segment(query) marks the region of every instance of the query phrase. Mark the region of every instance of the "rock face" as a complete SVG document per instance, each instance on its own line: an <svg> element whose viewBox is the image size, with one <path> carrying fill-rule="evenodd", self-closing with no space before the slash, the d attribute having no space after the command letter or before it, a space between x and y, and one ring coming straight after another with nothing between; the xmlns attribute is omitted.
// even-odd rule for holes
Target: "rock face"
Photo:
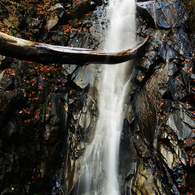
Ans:
<svg viewBox="0 0 195 195"><path fill-rule="evenodd" d="M97 89L98 87L98 66L94 65L86 66L80 68L75 65L65 65L52 64L46 65L27 62L9 58L4 56L0 56L0 194L4 195L9 194L68 194L74 185L77 166L77 160L83 153L85 142L89 142L92 137L96 119L98 115L97 103L98 99ZM48 43L89 48L96 48L96 40L90 35L91 19L89 18L95 8L88 2L82 2L81 5L76 2L52 1L48 2L37 2L33 0L29 1L3 2L2 6L0 24L0 31L8 33L18 37L38 41L43 40ZM77 9L85 8L85 3L87 8L83 13L86 13L85 20L78 18L73 14L75 3L77 3ZM10 13L10 9L16 10Z"/></svg>
<svg viewBox="0 0 195 195"><path fill-rule="evenodd" d="M188 30L187 18L184 6L181 1L164 1L150 2L137 3L137 14L138 26L137 31L139 35L150 34L150 40L145 51L140 56L136 63L137 75L132 81L136 86L131 100L133 107L135 119L130 125L133 136L134 147L137 153L136 168L132 172L132 179L131 192L137 194L194 194L194 181L192 171L194 167L194 103L193 77L194 71L194 51L193 44L194 39Z"/></svg>
<svg viewBox="0 0 195 195"><path fill-rule="evenodd" d="M56 4L52 7L49 9L49 21L48 19L46 24L48 31L50 31L58 22L61 17L62 19L63 13L64 15L64 10L65 10L63 6L59 3Z"/></svg>
<svg viewBox="0 0 195 195"><path fill-rule="evenodd" d="M136 6L137 12L137 40L150 34L150 40L134 62L135 66L131 82L133 90L128 94L124 107L124 121L120 144L119 161L119 182L121 195L128 194L195 194L195 174L194 146L195 142L195 107L194 103L195 91L194 47L193 49L194 37L188 26L188 19L183 2L179 0L163 1L155 1L138 2ZM1 195L12 194L54 194L76 194L78 180L81 176L78 171L82 165L85 148L93 139L98 113L98 93L102 70L101 66L93 64L81 67L74 65L65 65L52 64L46 65L27 62L0 56L0 191ZM2 1L0 24L0 31L9 33L18 37L55 44L97 49L101 48L108 20L106 16L106 2L96 1L54 1L37 3L35 0L15 2Z"/></svg>
<svg viewBox="0 0 195 195"><path fill-rule="evenodd" d="M137 10L142 13L142 14L147 15L147 19L150 20L151 24L158 26L156 27L165 28L170 28L181 27L182 24L187 20L187 16L184 5L183 5L182 1L172 0L174 1L169 1L163 0L165 1L159 1L157 2L153 1L149 1L145 2L137 3Z"/></svg>

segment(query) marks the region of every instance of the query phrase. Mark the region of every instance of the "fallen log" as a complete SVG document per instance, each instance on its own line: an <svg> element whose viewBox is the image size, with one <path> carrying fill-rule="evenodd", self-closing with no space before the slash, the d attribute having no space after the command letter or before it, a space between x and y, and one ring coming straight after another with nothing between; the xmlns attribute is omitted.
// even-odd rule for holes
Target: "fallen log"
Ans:
<svg viewBox="0 0 195 195"><path fill-rule="evenodd" d="M114 64L119 63L130 60L134 58L138 50L146 43L150 36L148 36L141 42L136 45L130 49L118 52L104 52L96 50L87 49L81 48L68 47L53 45L42 43L34 42L11 36L0 32L0 54L3 55L19 59L46 64L52 63L71 64L75 64L80 65L93 63Z"/></svg>

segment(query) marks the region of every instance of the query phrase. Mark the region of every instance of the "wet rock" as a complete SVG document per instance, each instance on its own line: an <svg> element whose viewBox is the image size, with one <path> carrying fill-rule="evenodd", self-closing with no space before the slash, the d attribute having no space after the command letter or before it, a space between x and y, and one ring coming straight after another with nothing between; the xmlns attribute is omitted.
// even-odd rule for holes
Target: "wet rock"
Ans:
<svg viewBox="0 0 195 195"><path fill-rule="evenodd" d="M26 25L30 28L36 29L34 28L40 28L42 24L42 21L38 19L31 18L31 16L27 17L26 21Z"/></svg>
<svg viewBox="0 0 195 195"><path fill-rule="evenodd" d="M68 35L61 32L54 32L56 33L52 33L51 39L54 45L60 45L64 46L68 44L69 36Z"/></svg>
<svg viewBox="0 0 195 195"><path fill-rule="evenodd" d="M50 135L49 136L49 139L48 137L50 143L56 143L58 138L59 137L61 133L66 134L67 134L67 128L66 130L67 122L67 114L60 99L56 94L53 98L53 100L55 103L54 105L53 103L52 113L53 111L53 116L51 120L51 128L49 124L47 125L46 126L46 136Z"/></svg>
<svg viewBox="0 0 195 195"><path fill-rule="evenodd" d="M154 174L152 170L148 167L147 168L147 164L143 163L140 162L137 167L137 174L134 180L134 185L132 186L132 190L133 192L142 191L147 194L155 194L157 191L160 194L166 194L168 193L164 193L164 190L162 184L161 186L161 182L157 176L151 176Z"/></svg>
<svg viewBox="0 0 195 195"><path fill-rule="evenodd" d="M4 76L5 71L2 71L0 74L0 81L2 84L2 80Z"/></svg>
<svg viewBox="0 0 195 195"><path fill-rule="evenodd" d="M69 39L68 45L81 48L92 48L91 43L89 43L92 38L92 37L88 35L89 31L85 29L83 30L79 30L81 31L75 30L74 32L74 29L70 35L70 41Z"/></svg>
<svg viewBox="0 0 195 195"><path fill-rule="evenodd" d="M0 155L0 193L5 194L10 192L3 192L8 185L11 190L13 182L15 185L10 193L19 194L36 194L40 193L45 194L66 194L65 180L71 183L71 178L65 179L64 171L69 164L65 160L71 158L71 173L74 175L79 162L77 160L75 168L73 161L82 157L84 149L83 135L85 131L84 118L80 121L81 127L78 123L80 115L77 118L75 113L80 113L86 100L86 94L89 90L89 83L82 89L75 84L72 80L77 74L73 75L77 68L75 65L67 65L66 69L62 71L60 67L53 69L53 65L34 64L11 59L4 60L5 57L1 57L1 64L0 81L1 85L0 92L0 123L1 127L0 133L1 137L0 142L0 146L1 150ZM72 44L77 43L79 47L89 47L88 30L90 23L88 19L84 19L89 22L87 22L82 26L82 21L73 34L65 33L60 23L66 24L67 20L59 20L64 17L65 10L62 6L63 4L59 3L48 9L51 4L42 2L36 3L33 1L25 2L21 1L17 3L16 9L17 13L25 14L25 20L17 21L19 16L15 17L16 20L14 25L17 25L18 29L12 29L12 33L19 37L34 40L43 41L54 44L67 45L70 38L72 39ZM92 100L86 104L87 107L82 114L89 116L87 128L90 133L95 127L97 111L96 98L91 96ZM3 18L11 20L11 14L4 13ZM72 125L69 119L73 114L74 120ZM67 141L73 132L72 140ZM90 9L94 9L94 4L92 3ZM57 31L50 31L55 27ZM30 4L29 9L24 8ZM45 10L50 10L47 14ZM70 129L66 128L69 124ZM7 7L8 2L5 2ZM13 148L9 147L12 144Z"/></svg>
<svg viewBox="0 0 195 195"><path fill-rule="evenodd" d="M90 120L91 117L89 111L86 113L81 113L78 123L81 127L82 128L86 128L86 130L89 126L91 121Z"/></svg>
<svg viewBox="0 0 195 195"><path fill-rule="evenodd" d="M180 54L183 55L185 55L185 53L189 53L193 52L193 50L192 46L189 41L191 38L190 39L189 34L188 34L181 28L176 29L178 30L171 32L173 33L172 37L171 35L169 41L168 40L167 45L171 45L169 46L171 47ZM179 57L178 55L177 59Z"/></svg>
<svg viewBox="0 0 195 195"><path fill-rule="evenodd" d="M193 64L191 56L194 56L191 42L193 42L187 30L186 23L186 14L183 5L181 1L162 1L154 2L150 1L137 4L138 24L139 22L138 32L141 37L149 33L151 37L145 50L136 66L137 73L135 78L137 82L136 89L132 95L134 100L133 106L134 118L130 126L135 131L134 140L135 147L142 160L138 160L138 170L141 163L142 168L141 175L143 176L134 175L134 178L131 192L139 194L144 193L155 194L154 189L158 190L158 194L171 194L187 193L192 190L186 188L187 184L185 179L187 175L191 174L186 172L186 168L194 166L194 153L193 149L194 141L194 105L191 101L195 92L190 90L194 84L191 79L194 73L193 68ZM143 141L135 140L136 136L141 137ZM171 174L175 179L170 179ZM152 142L152 149L149 147ZM154 187L154 180L157 185ZM169 29L173 27L178 27L174 29ZM164 29L159 30L159 27ZM153 139L150 139L153 134Z"/></svg>
<svg viewBox="0 0 195 195"><path fill-rule="evenodd" d="M61 18L62 17L64 12L63 13L64 7L61 5L63 4L58 3L56 4L48 10L51 11L59 10L58 16Z"/></svg>
<svg viewBox="0 0 195 195"><path fill-rule="evenodd" d="M8 17L5 17L3 20L3 22L7 25L11 27L19 28L22 24L24 17L23 19L23 15L20 14L15 6L10 6L7 8L9 13L8 12Z"/></svg>
<svg viewBox="0 0 195 195"><path fill-rule="evenodd" d="M139 154L141 158L148 158L150 156L149 151L147 148L147 146L144 142L142 137L141 137L139 133L137 133L134 137L133 141L134 141L136 152L137 150L138 156Z"/></svg>
<svg viewBox="0 0 195 195"><path fill-rule="evenodd" d="M87 87L89 84L96 87L97 89L99 84L99 81L98 83L100 75L99 77L98 67L95 67L97 66L92 64L87 66L81 67L79 67L74 73L73 75L72 73L72 78L75 84L79 86L79 87L83 89Z"/></svg>
<svg viewBox="0 0 195 195"><path fill-rule="evenodd" d="M130 104L131 105L127 105L129 104L125 105L125 115L130 125L132 123L134 119L134 115L132 105Z"/></svg>
<svg viewBox="0 0 195 195"><path fill-rule="evenodd" d="M81 1L79 1L74 4L72 6L73 11L71 11L71 14L70 12L72 18L81 18L87 13L90 11L93 11L94 9L95 8L93 3L91 2L93 1L85 1L87 2Z"/></svg>
<svg viewBox="0 0 195 195"><path fill-rule="evenodd" d="M12 188L6 188L2 193L2 195L9 195L14 194L12 192Z"/></svg>
<svg viewBox="0 0 195 195"><path fill-rule="evenodd" d="M65 76L71 75L76 69L78 66L79 65L72 65L66 64L61 67L63 67L62 72Z"/></svg>
<svg viewBox="0 0 195 195"><path fill-rule="evenodd" d="M126 189L128 185L129 189L131 187L131 183L133 179L134 175L134 170L136 167L137 160L138 158L134 143L131 129L129 124L126 119L124 120L123 129L121 133L121 134L119 157L119 168L120 174L119 179L118 181L121 188L121 193L125 193L125 189ZM129 169L129 166L131 166L131 169ZM125 177L125 182L124 180Z"/></svg>
<svg viewBox="0 0 195 195"><path fill-rule="evenodd" d="M177 0L170 1L162 0L164 1L153 2L155 1L150 1L138 3L137 4L136 3L138 12L146 18L148 18L151 22L153 27L155 27L155 25L157 25L162 28L172 28L183 25L183 23L187 21L187 15L185 11L185 8L182 1L175 1Z"/></svg>
<svg viewBox="0 0 195 195"><path fill-rule="evenodd" d="M12 121L9 121L6 127L5 128L5 136L8 138L10 138L10 136L13 136L11 135L17 132L15 125Z"/></svg>
<svg viewBox="0 0 195 195"><path fill-rule="evenodd" d="M168 119L166 124L171 128L174 129L177 134L178 138L180 139L184 138L184 139L191 136L193 137L194 135L194 133L192 133L191 129L187 126L186 125L182 120L181 122L181 118L178 116L174 114L170 115ZM189 124L188 122L187 124ZM191 119L190 120L191 122Z"/></svg>
<svg viewBox="0 0 195 195"><path fill-rule="evenodd" d="M168 83L169 83L169 89L174 100L180 100L188 93L187 89L183 88L182 89L181 83L182 85L182 82L176 78L172 79L170 79Z"/></svg>
<svg viewBox="0 0 195 195"><path fill-rule="evenodd" d="M46 25L49 32L56 24L57 24L60 18L62 18L63 15L65 10L64 11L64 6L63 8L62 4L58 3L56 4L52 7L49 9L50 15L49 13L50 17L47 21Z"/></svg>
<svg viewBox="0 0 195 195"><path fill-rule="evenodd" d="M182 163L176 163L172 170L173 170L174 179L175 179L179 187L179 189L180 193L184 193L183 194L187 192L187 183L186 179L185 175L186 177L186 172L184 167Z"/></svg>
<svg viewBox="0 0 195 195"><path fill-rule="evenodd" d="M0 66L6 58L6 56L0 55Z"/></svg>
<svg viewBox="0 0 195 195"><path fill-rule="evenodd" d="M15 89L14 88L14 77L10 75L4 74L5 73L4 70L1 74L1 78L2 78L0 82L2 83L0 83L2 90L3 88L6 92L7 89L7 91Z"/></svg>

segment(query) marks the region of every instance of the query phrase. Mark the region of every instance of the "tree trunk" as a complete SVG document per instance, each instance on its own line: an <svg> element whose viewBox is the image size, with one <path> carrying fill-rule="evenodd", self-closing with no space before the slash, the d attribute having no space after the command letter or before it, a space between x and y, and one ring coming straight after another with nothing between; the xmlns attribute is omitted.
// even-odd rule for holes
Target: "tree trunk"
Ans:
<svg viewBox="0 0 195 195"><path fill-rule="evenodd" d="M0 32L0 54L3 55L19 59L46 64L52 63L71 64L83 65L86 64L93 63L114 64L123 62L135 58L137 51L146 43L150 36L148 36L141 42L134 46L133 48L119 52L104 52L95 50L80 48L67 47L47 44L34 42L14 37Z"/></svg>

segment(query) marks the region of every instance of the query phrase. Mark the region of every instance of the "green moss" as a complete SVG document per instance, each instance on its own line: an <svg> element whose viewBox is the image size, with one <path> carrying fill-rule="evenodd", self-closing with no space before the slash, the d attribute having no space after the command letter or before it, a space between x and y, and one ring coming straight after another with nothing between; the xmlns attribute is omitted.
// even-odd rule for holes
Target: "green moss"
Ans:
<svg viewBox="0 0 195 195"><path fill-rule="evenodd" d="M64 45L67 45L69 40L69 38L66 34L62 34L61 37L63 39Z"/></svg>

